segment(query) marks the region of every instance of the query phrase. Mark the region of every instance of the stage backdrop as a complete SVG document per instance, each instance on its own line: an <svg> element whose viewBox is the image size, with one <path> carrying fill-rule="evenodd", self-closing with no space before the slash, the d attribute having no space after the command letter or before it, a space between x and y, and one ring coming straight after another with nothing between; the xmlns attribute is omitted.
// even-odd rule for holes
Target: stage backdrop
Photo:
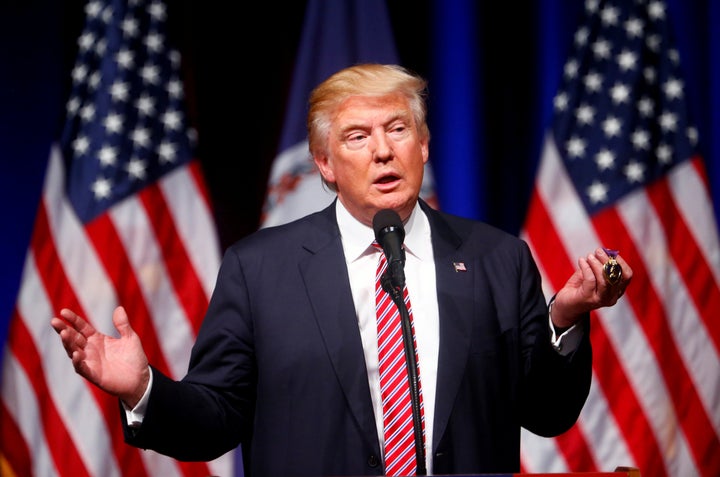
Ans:
<svg viewBox="0 0 720 477"><path fill-rule="evenodd" d="M435 187L441 209L487 221L513 233L521 235L535 186L546 135L552 124L554 102L585 3L574 0L542 0L524 5L466 0L388 0L387 5L400 63L430 78L431 162L436 181ZM277 154L307 2L289 2L280 13L270 2L261 2L249 10L242 3L224 4L189 0L172 4L168 11L171 37L183 54L189 121L198 131L197 156L204 172L222 249L260 226L270 170ZM5 344L7 327L18 296L22 271L40 199L51 143L60 136L84 12L84 2L27 1L0 4L0 170L0 212L6 228L0 236L0 343ZM675 38L683 78L682 91L690 121L697 126L697 153L707 170L715 218L720 210L720 42L716 25L720 24L720 5L710 0L668 0L664 15ZM709 335L714 347L710 368L717 368L717 336ZM692 442L683 444L685 456L699 452ZM692 328L702 340L707 337L705 325ZM704 227L715 231L717 221L707 220ZM709 416L717 434L717 412ZM608 462L608 467L628 462Z"/></svg>

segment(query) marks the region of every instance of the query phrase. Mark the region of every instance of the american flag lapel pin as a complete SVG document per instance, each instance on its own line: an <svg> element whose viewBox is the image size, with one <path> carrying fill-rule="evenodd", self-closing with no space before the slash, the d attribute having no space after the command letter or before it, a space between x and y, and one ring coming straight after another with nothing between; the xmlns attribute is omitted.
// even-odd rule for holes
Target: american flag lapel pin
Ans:
<svg viewBox="0 0 720 477"><path fill-rule="evenodd" d="M455 272L466 272L467 270L466 266L465 266L464 262L453 262L453 266L455 270Z"/></svg>

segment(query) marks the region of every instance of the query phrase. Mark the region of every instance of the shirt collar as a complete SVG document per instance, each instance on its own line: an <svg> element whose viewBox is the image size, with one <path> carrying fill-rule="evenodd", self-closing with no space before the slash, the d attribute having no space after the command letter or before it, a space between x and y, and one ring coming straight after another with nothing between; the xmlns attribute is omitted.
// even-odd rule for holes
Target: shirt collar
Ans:
<svg viewBox="0 0 720 477"><path fill-rule="evenodd" d="M347 262L351 263L367 254L376 253L371 244L375 239L373 229L354 218L339 200L336 200L336 217L342 240ZM431 233L428 219L417 202L411 214L404 224L405 236L404 242L405 251L421 260L432 260L432 252Z"/></svg>

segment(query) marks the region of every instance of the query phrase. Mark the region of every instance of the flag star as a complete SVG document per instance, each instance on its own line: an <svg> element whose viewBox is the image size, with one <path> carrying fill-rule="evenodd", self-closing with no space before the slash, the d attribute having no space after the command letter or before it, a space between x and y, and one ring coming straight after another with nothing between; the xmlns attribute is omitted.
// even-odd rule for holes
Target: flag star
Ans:
<svg viewBox="0 0 720 477"><path fill-rule="evenodd" d="M661 42L661 38L658 35L654 34L647 37L646 42L647 46L653 51L656 52L660 49L659 48Z"/></svg>
<svg viewBox="0 0 720 477"><path fill-rule="evenodd" d="M88 84L89 87L91 91L96 91L101 81L101 75L99 71L94 71L96 72L93 72L89 79Z"/></svg>
<svg viewBox="0 0 720 477"><path fill-rule="evenodd" d="M644 177L645 167L643 164L633 160L628 163L624 170L625 175L629 181L629 182L633 183L642 182Z"/></svg>
<svg viewBox="0 0 720 477"><path fill-rule="evenodd" d="M81 106L79 98L76 96L72 96L69 100L66 107L68 112L69 117L70 116L74 116L77 112Z"/></svg>
<svg viewBox="0 0 720 477"><path fill-rule="evenodd" d="M610 25L617 25L618 19L618 13L617 9L611 6L605 6L600 13L600 16L603 24L607 26Z"/></svg>
<svg viewBox="0 0 720 477"><path fill-rule="evenodd" d="M131 17L124 19L121 25L121 29L128 38L132 38L137 36L139 32L139 26L137 20L134 18Z"/></svg>
<svg viewBox="0 0 720 477"><path fill-rule="evenodd" d="M154 113L155 109L154 99L147 95L148 94L143 94L135 103L135 105L139 111L141 116L150 116Z"/></svg>
<svg viewBox="0 0 720 477"><path fill-rule="evenodd" d="M110 180L102 177L99 177L92 183L91 188L94 194L95 198L99 200L102 199L107 198L110 196L112 184Z"/></svg>
<svg viewBox="0 0 720 477"><path fill-rule="evenodd" d="M132 142L136 145L142 146L147 148L150 141L150 137L148 129L139 127L132 132L131 137Z"/></svg>
<svg viewBox="0 0 720 477"><path fill-rule="evenodd" d="M120 101L124 102L127 101L129 94L129 87L128 83L123 82L119 81L115 81L110 87L109 91L113 101Z"/></svg>
<svg viewBox="0 0 720 477"><path fill-rule="evenodd" d="M116 113L111 113L106 116L103 122L105 129L110 133L114 133L116 134L122 132L122 120L123 120L122 116Z"/></svg>
<svg viewBox="0 0 720 477"><path fill-rule="evenodd" d="M112 19L113 13L113 9L111 6L107 6L103 11L101 15L102 19L104 23L109 24Z"/></svg>
<svg viewBox="0 0 720 477"><path fill-rule="evenodd" d="M71 75L74 83L79 84L85 81L86 77L87 77L88 73L87 67L83 64L79 64L74 67Z"/></svg>
<svg viewBox="0 0 720 477"><path fill-rule="evenodd" d="M124 48L117 53L115 58L117 63L121 69L131 69L134 65L134 56L132 52Z"/></svg>
<svg viewBox="0 0 720 477"><path fill-rule="evenodd" d="M579 46L582 46L586 44L589 35L588 28L584 27L582 27L575 33L574 38L575 43Z"/></svg>
<svg viewBox="0 0 720 477"><path fill-rule="evenodd" d="M610 93L612 99L615 104L620 104L624 103L628 100L629 96L629 88L623 84L617 83L611 88Z"/></svg>
<svg viewBox="0 0 720 477"><path fill-rule="evenodd" d="M696 145L698 141L698 132L696 128L694 127L688 127L687 130L687 135L690 141L693 145Z"/></svg>
<svg viewBox="0 0 720 477"><path fill-rule="evenodd" d="M157 20L164 20L166 17L166 8L164 4L156 1L151 4L148 9L150 15Z"/></svg>
<svg viewBox="0 0 720 477"><path fill-rule="evenodd" d="M624 50L618 57L618 63L620 67L623 71L627 71L635 69L636 63L637 63L637 59L636 55L632 51Z"/></svg>
<svg viewBox="0 0 720 477"><path fill-rule="evenodd" d="M637 130L633 132L631 137L631 141L635 149L641 150L645 150L649 149L649 135L647 131L643 130Z"/></svg>
<svg viewBox="0 0 720 477"><path fill-rule="evenodd" d="M585 125L592 124L594 119L595 111L592 107L586 104L582 104L576 111L576 116L579 123Z"/></svg>
<svg viewBox="0 0 720 477"><path fill-rule="evenodd" d="M610 46L609 42L603 39L600 39L594 43L592 48L594 53L597 58L601 59L605 59L609 58L610 54Z"/></svg>
<svg viewBox="0 0 720 477"><path fill-rule="evenodd" d="M145 179L146 175L146 166L145 161L135 157L128 161L126 168L129 175L132 179L141 180Z"/></svg>
<svg viewBox="0 0 720 477"><path fill-rule="evenodd" d="M654 111L654 102L650 98L644 97L638 103L638 110L640 111L641 115L645 117L651 117Z"/></svg>
<svg viewBox="0 0 720 477"><path fill-rule="evenodd" d="M97 1L93 1L88 3L85 9L85 13L90 19L99 17L102 10L102 3Z"/></svg>
<svg viewBox="0 0 720 477"><path fill-rule="evenodd" d="M95 116L95 108L94 104L88 104L84 106L83 106L80 111L80 116L84 121L89 122L93 120Z"/></svg>
<svg viewBox="0 0 720 477"><path fill-rule="evenodd" d="M554 108L559 111L564 111L566 108L568 104L568 98L566 93L562 92L555 96L554 101L553 99Z"/></svg>
<svg viewBox="0 0 720 477"><path fill-rule="evenodd" d="M644 28L644 23L640 20L636 18L630 18L625 24L625 29L629 37L634 38L638 38L642 36Z"/></svg>
<svg viewBox="0 0 720 477"><path fill-rule="evenodd" d="M168 93L171 98L178 99L183 97L183 89L182 84L176 77L167 83L167 89Z"/></svg>
<svg viewBox="0 0 720 477"><path fill-rule="evenodd" d="M179 130L182 126L180 113L179 115L177 111L169 111L162 115L162 122L167 129L172 131L173 130Z"/></svg>
<svg viewBox="0 0 720 477"><path fill-rule="evenodd" d="M658 159L661 164L669 164L672 160L672 148L666 144L660 144L656 150L656 155Z"/></svg>
<svg viewBox="0 0 720 477"><path fill-rule="evenodd" d="M673 64L678 65L679 63L679 54L677 50L675 49L670 49L667 53L668 57Z"/></svg>
<svg viewBox="0 0 720 477"><path fill-rule="evenodd" d="M671 78L664 84L663 88L666 95L670 100L682 98L683 94L683 82L675 78Z"/></svg>
<svg viewBox="0 0 720 477"><path fill-rule="evenodd" d="M602 123L602 128L605 133L606 137L613 137L619 135L621 128L621 121L616 118L611 116Z"/></svg>
<svg viewBox="0 0 720 477"><path fill-rule="evenodd" d="M95 46L95 53L96 53L98 57L103 57L107 48L107 40L103 38L103 39L99 40Z"/></svg>
<svg viewBox="0 0 720 477"><path fill-rule="evenodd" d="M73 152L74 151L76 156L81 156L85 154L88 150L90 146L89 139L85 136L78 136L72 143Z"/></svg>
<svg viewBox="0 0 720 477"><path fill-rule="evenodd" d="M117 155L117 151L112 146L104 145L98 152L98 158L102 166L111 166L116 164Z"/></svg>
<svg viewBox="0 0 720 477"><path fill-rule="evenodd" d="M596 155L595 160L599 170L605 170L614 168L615 160L615 155L611 151L607 149L603 149Z"/></svg>
<svg viewBox="0 0 720 477"><path fill-rule="evenodd" d="M79 51L84 52L89 51L96 42L96 37L90 32L86 32L80 36L78 40Z"/></svg>
<svg viewBox="0 0 720 477"><path fill-rule="evenodd" d="M173 49L168 54L171 64L175 67L179 67L180 65L181 60L181 56L179 52L178 51Z"/></svg>
<svg viewBox="0 0 720 477"><path fill-rule="evenodd" d="M177 153L177 149L174 144L166 141L163 141L158 148L157 152L160 159L161 163L171 163L175 162L176 157Z"/></svg>
<svg viewBox="0 0 720 477"><path fill-rule="evenodd" d="M160 79L159 76L159 71L156 65L152 64L148 64L143 67L140 71L139 75L143 78L144 82L150 84L158 84Z"/></svg>
<svg viewBox="0 0 720 477"><path fill-rule="evenodd" d="M189 127L186 130L186 135L191 144L197 144L197 131L195 128Z"/></svg>
<svg viewBox="0 0 720 477"><path fill-rule="evenodd" d="M584 155L586 144L582 139L577 137L572 137L567 143L567 150L570 157L581 157Z"/></svg>
<svg viewBox="0 0 720 477"><path fill-rule="evenodd" d="M663 2L657 1L652 1L648 6L647 10L650 17L655 20L665 19L665 7Z"/></svg>
<svg viewBox="0 0 720 477"><path fill-rule="evenodd" d="M590 200L593 204L596 204L607 201L607 197L608 189L606 185L598 181L594 181L592 185L587 188L587 193Z"/></svg>
<svg viewBox="0 0 720 477"><path fill-rule="evenodd" d="M602 77L598 74L594 72L591 72L586 75L584 79L584 83L587 89L592 92L596 92L600 90L602 85Z"/></svg>
<svg viewBox="0 0 720 477"><path fill-rule="evenodd" d="M659 119L659 123L661 127L664 131L675 131L677 124L677 117L675 114L668 111L666 111L661 114Z"/></svg>
<svg viewBox="0 0 720 477"><path fill-rule="evenodd" d="M643 71L643 74L646 81L651 84L655 83L656 77L656 70L652 67L648 66L650 67L646 67Z"/></svg>
<svg viewBox="0 0 720 477"><path fill-rule="evenodd" d="M147 35L145 39L145 43L149 50L156 53L163 50L163 46L162 37L155 33L152 33Z"/></svg>

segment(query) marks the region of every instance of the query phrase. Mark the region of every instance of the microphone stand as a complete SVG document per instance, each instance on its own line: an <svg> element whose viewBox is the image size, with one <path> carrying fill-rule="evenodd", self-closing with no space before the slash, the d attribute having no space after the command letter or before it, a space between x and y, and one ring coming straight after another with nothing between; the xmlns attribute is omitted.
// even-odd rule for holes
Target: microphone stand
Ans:
<svg viewBox="0 0 720 477"><path fill-rule="evenodd" d="M392 283L392 279L388 268L381 278L381 283L383 290L389 294L398 309L400 315L406 364L408 371L408 375L412 407L413 425L417 467L417 475L427 475L425 456L425 450L423 442L422 425L419 395L419 387L416 356L411 323L409 313L402 292L405 284L402 284L398 287L394 287Z"/></svg>

